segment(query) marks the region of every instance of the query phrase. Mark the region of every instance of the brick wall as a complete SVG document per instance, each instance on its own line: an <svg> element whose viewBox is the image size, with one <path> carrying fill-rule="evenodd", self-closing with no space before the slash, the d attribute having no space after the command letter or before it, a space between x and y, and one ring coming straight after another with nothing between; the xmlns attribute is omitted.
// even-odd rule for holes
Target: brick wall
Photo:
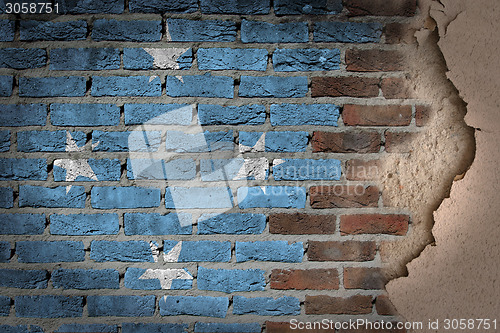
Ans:
<svg viewBox="0 0 500 333"><path fill-rule="evenodd" d="M412 98L405 47L413 42L406 25L417 9L414 0L396 2L357 0L312 1L304 0L246 1L192 0L60 1L61 15L0 14L0 180L0 295L1 330L8 332L262 332L286 332L289 319L342 321L351 318L392 321L396 315L383 291L385 280L378 246L411 233L411 212L385 207L377 177L381 161L391 153L400 153L412 148L404 144L426 123L428 108Z"/></svg>

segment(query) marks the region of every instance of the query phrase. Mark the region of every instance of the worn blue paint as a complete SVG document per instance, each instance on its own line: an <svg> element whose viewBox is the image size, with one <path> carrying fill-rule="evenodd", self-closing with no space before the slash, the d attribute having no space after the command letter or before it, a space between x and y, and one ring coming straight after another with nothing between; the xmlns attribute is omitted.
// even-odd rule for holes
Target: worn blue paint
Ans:
<svg viewBox="0 0 500 333"><path fill-rule="evenodd" d="M52 272L51 279L54 288L87 290L96 289L119 289L119 272L113 269L108 269L98 270L92 269L88 270L84 269L59 269Z"/></svg>
<svg viewBox="0 0 500 333"><path fill-rule="evenodd" d="M302 262L302 259L304 251L302 242L290 243L286 241L266 241L242 242L236 241L236 262L244 262L252 260L261 261L284 262L288 262L295 263Z"/></svg>

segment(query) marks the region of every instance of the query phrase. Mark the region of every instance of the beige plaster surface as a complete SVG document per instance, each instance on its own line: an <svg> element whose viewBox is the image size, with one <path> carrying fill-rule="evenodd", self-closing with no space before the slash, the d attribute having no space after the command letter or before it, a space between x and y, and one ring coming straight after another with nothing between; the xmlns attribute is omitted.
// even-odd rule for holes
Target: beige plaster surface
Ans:
<svg viewBox="0 0 500 333"><path fill-rule="evenodd" d="M436 330L426 328L425 332L451 332L443 328L443 319L482 318L497 319L498 326L496 331L500 331L500 179L498 167L500 158L500 3L495 0L442 0L430 2L430 9L424 5L423 12L427 11L436 22L439 32L439 45L448 69L447 76L458 90L460 96L467 104L466 124L475 128L476 151L473 163L463 179L453 182L449 198L445 199L434 213L435 222L432 231L435 242L424 249L419 256L407 265L408 276L393 280L386 286L390 298L400 314L408 321L422 321L426 324L429 319L439 319L441 326Z"/></svg>

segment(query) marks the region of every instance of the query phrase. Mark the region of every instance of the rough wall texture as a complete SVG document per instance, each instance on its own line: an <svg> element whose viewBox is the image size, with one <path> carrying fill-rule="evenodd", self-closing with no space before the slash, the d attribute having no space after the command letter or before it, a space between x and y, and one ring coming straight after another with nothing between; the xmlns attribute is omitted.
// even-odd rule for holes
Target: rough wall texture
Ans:
<svg viewBox="0 0 500 333"><path fill-rule="evenodd" d="M408 320L429 321L439 320L439 328L426 330L428 332L445 332L446 319L459 319L451 325L461 325L460 319L466 319L471 331L486 330L487 326L478 319L488 319L489 331L498 331L499 296L500 291L498 263L500 256L498 217L500 213L498 201L499 179L496 171L500 153L498 146L500 121L498 108L500 104L497 92L499 88L498 46L500 42L498 33L500 12L496 3L492 1L441 1L424 3L421 8L436 20L439 31L439 47L442 52L449 70L447 74L467 104L467 113L465 120L468 125L475 128L476 150L474 162L463 178L453 184L449 198L445 199L434 214L435 224L432 230L435 240L434 246L428 246L420 255L408 265L409 276L392 281L387 286L390 297L400 313ZM496 318L496 326L492 323Z"/></svg>
<svg viewBox="0 0 500 333"><path fill-rule="evenodd" d="M402 274L402 267L433 240L430 233L431 213L456 175L465 171L473 153L470 129L462 121L464 106L443 73L443 64L430 33L425 47L412 34L427 23L413 1L273 1L199 1L113 1L61 2L59 10L68 15L3 14L0 20L1 38L0 60L1 186L0 255L2 329L15 331L194 332L287 332L289 320L316 321L325 318L337 322L359 318L390 321L398 319L382 288L390 277ZM421 187L432 181L428 191L421 193Z"/></svg>

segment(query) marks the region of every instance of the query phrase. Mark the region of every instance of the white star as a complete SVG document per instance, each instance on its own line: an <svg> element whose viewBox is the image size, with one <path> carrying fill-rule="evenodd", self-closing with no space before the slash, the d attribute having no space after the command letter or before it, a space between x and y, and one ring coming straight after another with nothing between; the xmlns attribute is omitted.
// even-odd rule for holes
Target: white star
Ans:
<svg viewBox="0 0 500 333"><path fill-rule="evenodd" d="M89 178L98 182L98 178L88 163L88 159L59 159L54 161L54 165L66 170L66 181L75 181L78 176L83 176ZM69 132L67 132L66 152L82 152L85 148L85 146L79 148ZM73 185L66 186L66 192L67 194ZM98 143L97 143L92 145L93 149Z"/></svg>
<svg viewBox="0 0 500 333"><path fill-rule="evenodd" d="M159 279L160 283L162 289L171 289L171 287L173 280L180 279L192 280L193 278L190 273L183 269L147 269L138 279Z"/></svg>

